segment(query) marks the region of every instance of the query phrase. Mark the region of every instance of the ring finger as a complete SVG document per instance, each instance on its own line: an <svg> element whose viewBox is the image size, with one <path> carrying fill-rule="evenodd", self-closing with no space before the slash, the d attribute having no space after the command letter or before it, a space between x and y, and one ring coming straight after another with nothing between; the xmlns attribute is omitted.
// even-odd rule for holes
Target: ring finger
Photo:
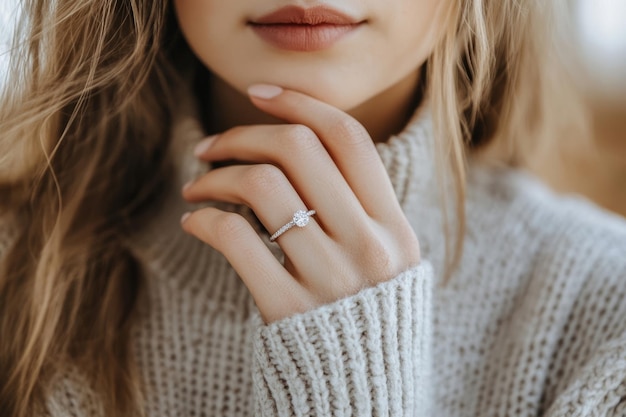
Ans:
<svg viewBox="0 0 626 417"><path fill-rule="evenodd" d="M216 200L245 205L251 208L268 231L272 234L290 221L295 212L300 210L315 209L314 207L307 207L279 168L268 164L257 164L253 165L235 165L213 170L198 179L184 189L183 195L188 201L197 202L208 200ZM309 223L301 230L288 230L275 240L282 248L286 256L292 260L294 265L298 265L297 271L291 271L297 276L311 276L316 269L315 257L310 255L312 248L328 248L333 243L316 220L316 216L309 217ZM294 229L300 229L297 225Z"/></svg>
<svg viewBox="0 0 626 417"><path fill-rule="evenodd" d="M262 125L260 126L241 126L225 132L214 138L210 146L201 151L198 156L207 161L236 160L240 161L276 165L285 173L305 203L320 212L330 216L320 219L320 223L328 235L338 241L352 241L356 238L354 224L365 219L366 213L358 199L313 131L303 125ZM344 212L351 212L351 219L342 218L338 214Z"/></svg>
<svg viewBox="0 0 626 417"><path fill-rule="evenodd" d="M266 323L284 317L284 304L276 303L275 299L290 300L301 300L299 305L295 306L298 311L305 311L312 308L306 304L308 298L302 285L295 281L292 275L280 264L246 220L238 214L225 212L213 207L209 207L199 210L183 218L183 228L189 233L215 248L225 256L248 288L253 296Z"/></svg>

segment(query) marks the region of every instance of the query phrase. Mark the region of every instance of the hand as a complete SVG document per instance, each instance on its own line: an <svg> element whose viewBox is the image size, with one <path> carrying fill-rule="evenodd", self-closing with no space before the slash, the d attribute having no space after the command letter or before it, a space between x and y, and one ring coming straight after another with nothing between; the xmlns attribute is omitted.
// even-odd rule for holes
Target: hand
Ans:
<svg viewBox="0 0 626 417"><path fill-rule="evenodd" d="M282 266L243 216L213 208L202 209L183 217L183 228L219 251L226 257L250 291L266 323L309 310L356 293L365 288L393 278L420 261L418 241L400 207L385 169L372 140L363 126L344 112L301 93L260 84L249 89L251 100L258 108L291 124L236 127L203 142L197 148L197 155L205 161L236 160L247 163L214 169L185 187L182 195L190 202L215 200L248 205L271 234L290 220L296 210L317 210L306 227L290 229L276 240L286 256Z"/></svg>

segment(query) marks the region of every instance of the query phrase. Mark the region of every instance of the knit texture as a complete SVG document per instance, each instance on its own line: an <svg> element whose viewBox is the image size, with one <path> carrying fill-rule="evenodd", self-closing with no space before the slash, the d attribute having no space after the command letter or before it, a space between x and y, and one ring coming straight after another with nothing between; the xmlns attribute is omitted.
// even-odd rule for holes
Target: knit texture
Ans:
<svg viewBox="0 0 626 417"><path fill-rule="evenodd" d="M154 210L147 226L138 232L132 243L137 256L143 261L148 278L133 334L134 352L142 373L149 416L542 416L626 416L626 226L623 220L575 197L557 197L525 173L471 163L467 193L467 227L460 267L443 286L445 246L438 182L435 174L432 127L428 110L420 110L403 132L378 147L400 202L420 240L424 262L389 281L323 307L265 325L247 289L221 254L180 230L180 214L194 208L180 198L180 185L207 170L192 155L192 147L203 136L192 118L177 123L172 151L179 167L163 202ZM104 416L96 397L76 371L68 370L54 386L49 401L50 416ZM223 209L238 211L254 221L249 210L220 204ZM278 246L266 242L280 258Z"/></svg>

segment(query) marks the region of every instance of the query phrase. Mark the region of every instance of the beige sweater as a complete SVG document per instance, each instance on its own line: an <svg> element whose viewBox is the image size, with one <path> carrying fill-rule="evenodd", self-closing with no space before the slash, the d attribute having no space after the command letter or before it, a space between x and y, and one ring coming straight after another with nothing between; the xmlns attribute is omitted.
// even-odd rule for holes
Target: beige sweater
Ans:
<svg viewBox="0 0 626 417"><path fill-rule="evenodd" d="M192 146L202 135L192 119L179 122L173 143L181 167L162 206L156 207L149 226L138 233L134 244L137 255L144 260L149 280L133 337L135 353L144 377L148 416L532 416L626 416L626 226L624 221L578 199L556 197L528 175L506 169L472 165L469 176L465 244L461 265L448 284L442 285L445 240L433 164L432 129L428 112L421 111L401 134L378 146L399 199L420 240L426 262L388 282L332 304L264 326L249 292L223 257L209 247L182 232L178 218L191 208L180 198L179 186L205 169L192 157ZM69 371L58 379L48 403L51 416L104 416L95 398L76 372ZM239 210L251 219L249 211Z"/></svg>

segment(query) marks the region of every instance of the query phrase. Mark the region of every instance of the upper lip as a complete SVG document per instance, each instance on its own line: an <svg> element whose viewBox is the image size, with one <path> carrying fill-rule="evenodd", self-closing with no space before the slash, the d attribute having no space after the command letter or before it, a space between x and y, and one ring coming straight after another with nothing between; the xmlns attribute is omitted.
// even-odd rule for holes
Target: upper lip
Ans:
<svg viewBox="0 0 626 417"><path fill-rule="evenodd" d="M312 25L326 24L341 25L350 25L359 23L362 21L339 11L325 6L320 6L309 8L304 8L296 6L286 6L258 18L251 20L251 24L289 24Z"/></svg>

